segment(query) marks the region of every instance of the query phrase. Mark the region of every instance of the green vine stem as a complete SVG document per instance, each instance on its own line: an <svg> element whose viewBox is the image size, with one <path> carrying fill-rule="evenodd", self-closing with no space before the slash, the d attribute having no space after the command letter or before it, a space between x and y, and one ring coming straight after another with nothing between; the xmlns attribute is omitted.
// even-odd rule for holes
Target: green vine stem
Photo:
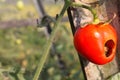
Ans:
<svg viewBox="0 0 120 80"><path fill-rule="evenodd" d="M46 43L43 49L43 53L42 51L43 54L38 64L38 65L37 69L33 78L33 80L38 80L41 70L42 72L42 67L43 67L49 53L50 47L51 49L52 41L53 41L56 34L59 29L59 27L58 27L60 24L60 22L65 12L69 6L70 4L66 1L63 8L56 21L54 25L54 30L53 30L49 39Z"/></svg>
<svg viewBox="0 0 120 80"><path fill-rule="evenodd" d="M58 17L55 23L54 24L54 28L49 39L46 43L44 47L43 48L43 53L42 51L43 54L40 60L39 61L35 74L33 78L33 80L38 80L38 79L43 67L49 53L49 51L51 47L53 41L57 32L58 32L60 23L62 18L65 13L66 10L67 12L67 8L71 6L82 7L87 9L90 10L93 15L94 19L94 21L97 17L97 16L94 10L88 6L82 4L71 2L71 0L64 0L65 2L65 3L62 10L58 16Z"/></svg>
<svg viewBox="0 0 120 80"><path fill-rule="evenodd" d="M92 13L93 17L93 22L91 23L95 24L97 24L101 21L98 19L97 13L95 9L89 6L84 4L84 5L79 3L73 2L71 5L71 6L80 7L87 9Z"/></svg>

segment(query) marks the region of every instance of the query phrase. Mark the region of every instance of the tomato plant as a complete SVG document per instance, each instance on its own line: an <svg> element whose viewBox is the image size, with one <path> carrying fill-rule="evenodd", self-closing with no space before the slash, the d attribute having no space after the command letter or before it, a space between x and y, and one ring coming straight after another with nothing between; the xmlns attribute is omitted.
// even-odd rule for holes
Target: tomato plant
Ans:
<svg viewBox="0 0 120 80"><path fill-rule="evenodd" d="M109 62L114 58L116 51L117 39L117 35L115 30L110 24L100 23L98 24L89 24L84 27L85 28L81 28L79 27L76 31L74 37L74 45L79 54L81 55L90 61L96 64L105 64Z"/></svg>

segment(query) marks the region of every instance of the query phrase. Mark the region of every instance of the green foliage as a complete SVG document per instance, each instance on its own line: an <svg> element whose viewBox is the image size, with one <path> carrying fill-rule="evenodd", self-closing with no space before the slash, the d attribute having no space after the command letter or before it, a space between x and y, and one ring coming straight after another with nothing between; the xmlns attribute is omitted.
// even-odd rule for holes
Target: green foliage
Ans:
<svg viewBox="0 0 120 80"><path fill-rule="evenodd" d="M10 29L0 30L0 45L1 43L0 50L0 57L1 67L6 69L13 68L18 69L16 73L16 71L14 71L10 73L8 72L12 70L11 69L6 73L10 79L11 80L17 80L18 77L20 80L24 80L24 79L28 80L31 80L33 76L35 69L42 54L41 51L42 46L45 44L47 39L44 33L44 31L38 31L36 28L32 27L23 27L21 28L16 28ZM62 27L59 31L56 38L56 49L57 53L55 54L61 54L62 58L65 63L67 67L66 70L63 70L59 68L58 59L57 61L56 56L52 57L53 56L49 56L40 76L40 80L66 80L66 78L77 80L79 76L80 77L81 72L81 70L79 74L78 70L80 69L78 58L75 51L74 50L72 42L72 38L69 37L72 36L68 26L67 31L68 29L70 34L68 34ZM5 72L4 71L1 72L1 76L6 75L2 73ZM67 76L68 72L70 74L68 78ZM62 30L62 35L61 33ZM78 76L76 76L77 74ZM21 78L25 78L23 79Z"/></svg>

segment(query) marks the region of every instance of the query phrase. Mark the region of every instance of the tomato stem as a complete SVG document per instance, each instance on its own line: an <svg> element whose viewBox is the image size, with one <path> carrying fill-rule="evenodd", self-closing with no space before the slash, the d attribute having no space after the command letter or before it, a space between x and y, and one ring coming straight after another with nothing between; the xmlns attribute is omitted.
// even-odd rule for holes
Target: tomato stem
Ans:
<svg viewBox="0 0 120 80"><path fill-rule="evenodd" d="M96 10L91 7L91 6L84 4L81 3L80 5L80 3L72 2L71 6L81 7L87 9L92 13L93 17L93 24L98 24L100 22L98 18Z"/></svg>

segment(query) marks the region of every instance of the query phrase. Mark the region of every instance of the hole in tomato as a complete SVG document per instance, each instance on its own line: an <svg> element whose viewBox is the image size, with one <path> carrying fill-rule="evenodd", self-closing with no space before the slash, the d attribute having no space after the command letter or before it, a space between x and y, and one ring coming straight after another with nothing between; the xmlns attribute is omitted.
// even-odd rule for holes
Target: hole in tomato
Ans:
<svg viewBox="0 0 120 80"><path fill-rule="evenodd" d="M106 57L109 57L111 55L115 44L114 44L113 40L109 40L105 43L105 47L104 48Z"/></svg>

